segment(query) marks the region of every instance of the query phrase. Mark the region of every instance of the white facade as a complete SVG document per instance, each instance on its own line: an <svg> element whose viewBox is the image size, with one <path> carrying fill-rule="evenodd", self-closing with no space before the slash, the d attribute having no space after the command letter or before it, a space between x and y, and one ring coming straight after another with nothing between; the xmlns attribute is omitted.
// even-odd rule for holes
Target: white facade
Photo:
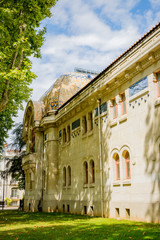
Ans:
<svg viewBox="0 0 160 240"><path fill-rule="evenodd" d="M55 84L39 102L29 102L26 108L24 120L23 136L27 144L27 154L23 159L23 166L26 176L25 210L38 211L36 210L67 212L116 218L160 222L160 180L159 176L160 166L160 23L99 74L94 77L85 72L77 77L77 73L64 75L57 80ZM77 85L82 89L77 92Z"/></svg>

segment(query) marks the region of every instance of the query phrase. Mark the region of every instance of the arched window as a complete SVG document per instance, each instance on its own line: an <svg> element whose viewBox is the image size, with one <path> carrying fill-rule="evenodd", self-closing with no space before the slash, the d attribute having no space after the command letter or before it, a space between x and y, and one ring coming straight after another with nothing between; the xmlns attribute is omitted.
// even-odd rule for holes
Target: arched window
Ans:
<svg viewBox="0 0 160 240"><path fill-rule="evenodd" d="M90 173L91 179L91 183L95 183L95 167L94 162L92 159L90 162Z"/></svg>
<svg viewBox="0 0 160 240"><path fill-rule="evenodd" d="M120 161L119 156L116 152L113 156L114 161L115 163L114 162L115 166L115 176L116 180L120 180Z"/></svg>
<svg viewBox="0 0 160 240"><path fill-rule="evenodd" d="M127 150L123 152L123 156L125 160L125 169L126 175L125 173L126 179L130 179L131 177L130 162L130 156L128 151Z"/></svg>
<svg viewBox="0 0 160 240"><path fill-rule="evenodd" d="M68 186L71 186L71 168L72 167L68 166Z"/></svg>
<svg viewBox="0 0 160 240"><path fill-rule="evenodd" d="M88 163L85 161L83 165L84 179L84 184L88 184Z"/></svg>
<svg viewBox="0 0 160 240"><path fill-rule="evenodd" d="M66 186L66 167L64 167L63 170L63 186Z"/></svg>

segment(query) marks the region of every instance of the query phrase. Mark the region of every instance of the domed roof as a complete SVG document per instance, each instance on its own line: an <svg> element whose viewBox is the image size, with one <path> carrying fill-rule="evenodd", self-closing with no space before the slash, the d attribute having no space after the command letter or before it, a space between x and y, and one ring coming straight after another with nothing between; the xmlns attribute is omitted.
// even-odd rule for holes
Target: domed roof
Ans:
<svg viewBox="0 0 160 240"><path fill-rule="evenodd" d="M68 73L63 75L58 78L55 82L49 89L39 100L44 102L45 109L45 113L50 112L48 111L56 110L74 95L82 88L88 83L92 80L95 75L86 73L75 72L73 73Z"/></svg>

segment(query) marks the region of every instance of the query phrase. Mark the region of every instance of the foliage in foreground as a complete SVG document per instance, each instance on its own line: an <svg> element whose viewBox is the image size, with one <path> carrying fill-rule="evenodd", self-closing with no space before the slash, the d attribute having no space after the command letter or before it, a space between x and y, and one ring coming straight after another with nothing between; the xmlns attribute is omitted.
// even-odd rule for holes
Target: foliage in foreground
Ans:
<svg viewBox="0 0 160 240"><path fill-rule="evenodd" d="M19 108L22 108L22 102L27 101L31 93L31 90L29 86L31 84L32 80L36 78L36 75L31 71L32 65L30 59L30 55L39 58L40 56L40 49L43 43L44 39L45 28L40 28L40 25L43 19L51 16L50 8L55 5L57 0L1 0L0 3L0 73L0 148L2 148L4 140L7 136L7 131L12 127L13 123L12 118L16 116Z"/></svg>
<svg viewBox="0 0 160 240"><path fill-rule="evenodd" d="M0 231L0 239L7 240L15 239L24 240L30 239L35 240L39 239L56 240L81 240L79 239L88 240L123 240L130 239L132 240L153 239L157 240L160 239L160 228L158 224L152 224L146 223L121 220L108 219L96 218L85 216L65 214L51 213L29 213L7 210L9 211L0 211L0 222L1 226Z"/></svg>

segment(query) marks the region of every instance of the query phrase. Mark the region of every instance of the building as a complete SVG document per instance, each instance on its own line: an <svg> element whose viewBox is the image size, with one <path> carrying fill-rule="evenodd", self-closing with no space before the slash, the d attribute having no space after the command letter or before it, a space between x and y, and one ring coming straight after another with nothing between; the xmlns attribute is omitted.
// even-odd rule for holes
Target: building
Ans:
<svg viewBox="0 0 160 240"><path fill-rule="evenodd" d="M57 211L108 217L156 222L160 221L160 121L160 22L99 74L81 71L61 76L38 102L29 101L25 111L24 118L23 136L27 144L27 153L23 160L23 167L26 177L25 210L36 211L41 209L48 212Z"/></svg>
<svg viewBox="0 0 160 240"><path fill-rule="evenodd" d="M2 153L0 159L0 201L5 201L5 206L7 206L6 198L10 199L11 203L10 202L10 206L13 206L18 207L20 202L20 199L22 199L24 191L25 190L19 190L18 187L18 182L9 175L4 176L4 178L2 178L1 173L2 172L7 170L7 165L8 159L12 158L18 153L14 151L16 150L9 149L6 144L2 151Z"/></svg>

